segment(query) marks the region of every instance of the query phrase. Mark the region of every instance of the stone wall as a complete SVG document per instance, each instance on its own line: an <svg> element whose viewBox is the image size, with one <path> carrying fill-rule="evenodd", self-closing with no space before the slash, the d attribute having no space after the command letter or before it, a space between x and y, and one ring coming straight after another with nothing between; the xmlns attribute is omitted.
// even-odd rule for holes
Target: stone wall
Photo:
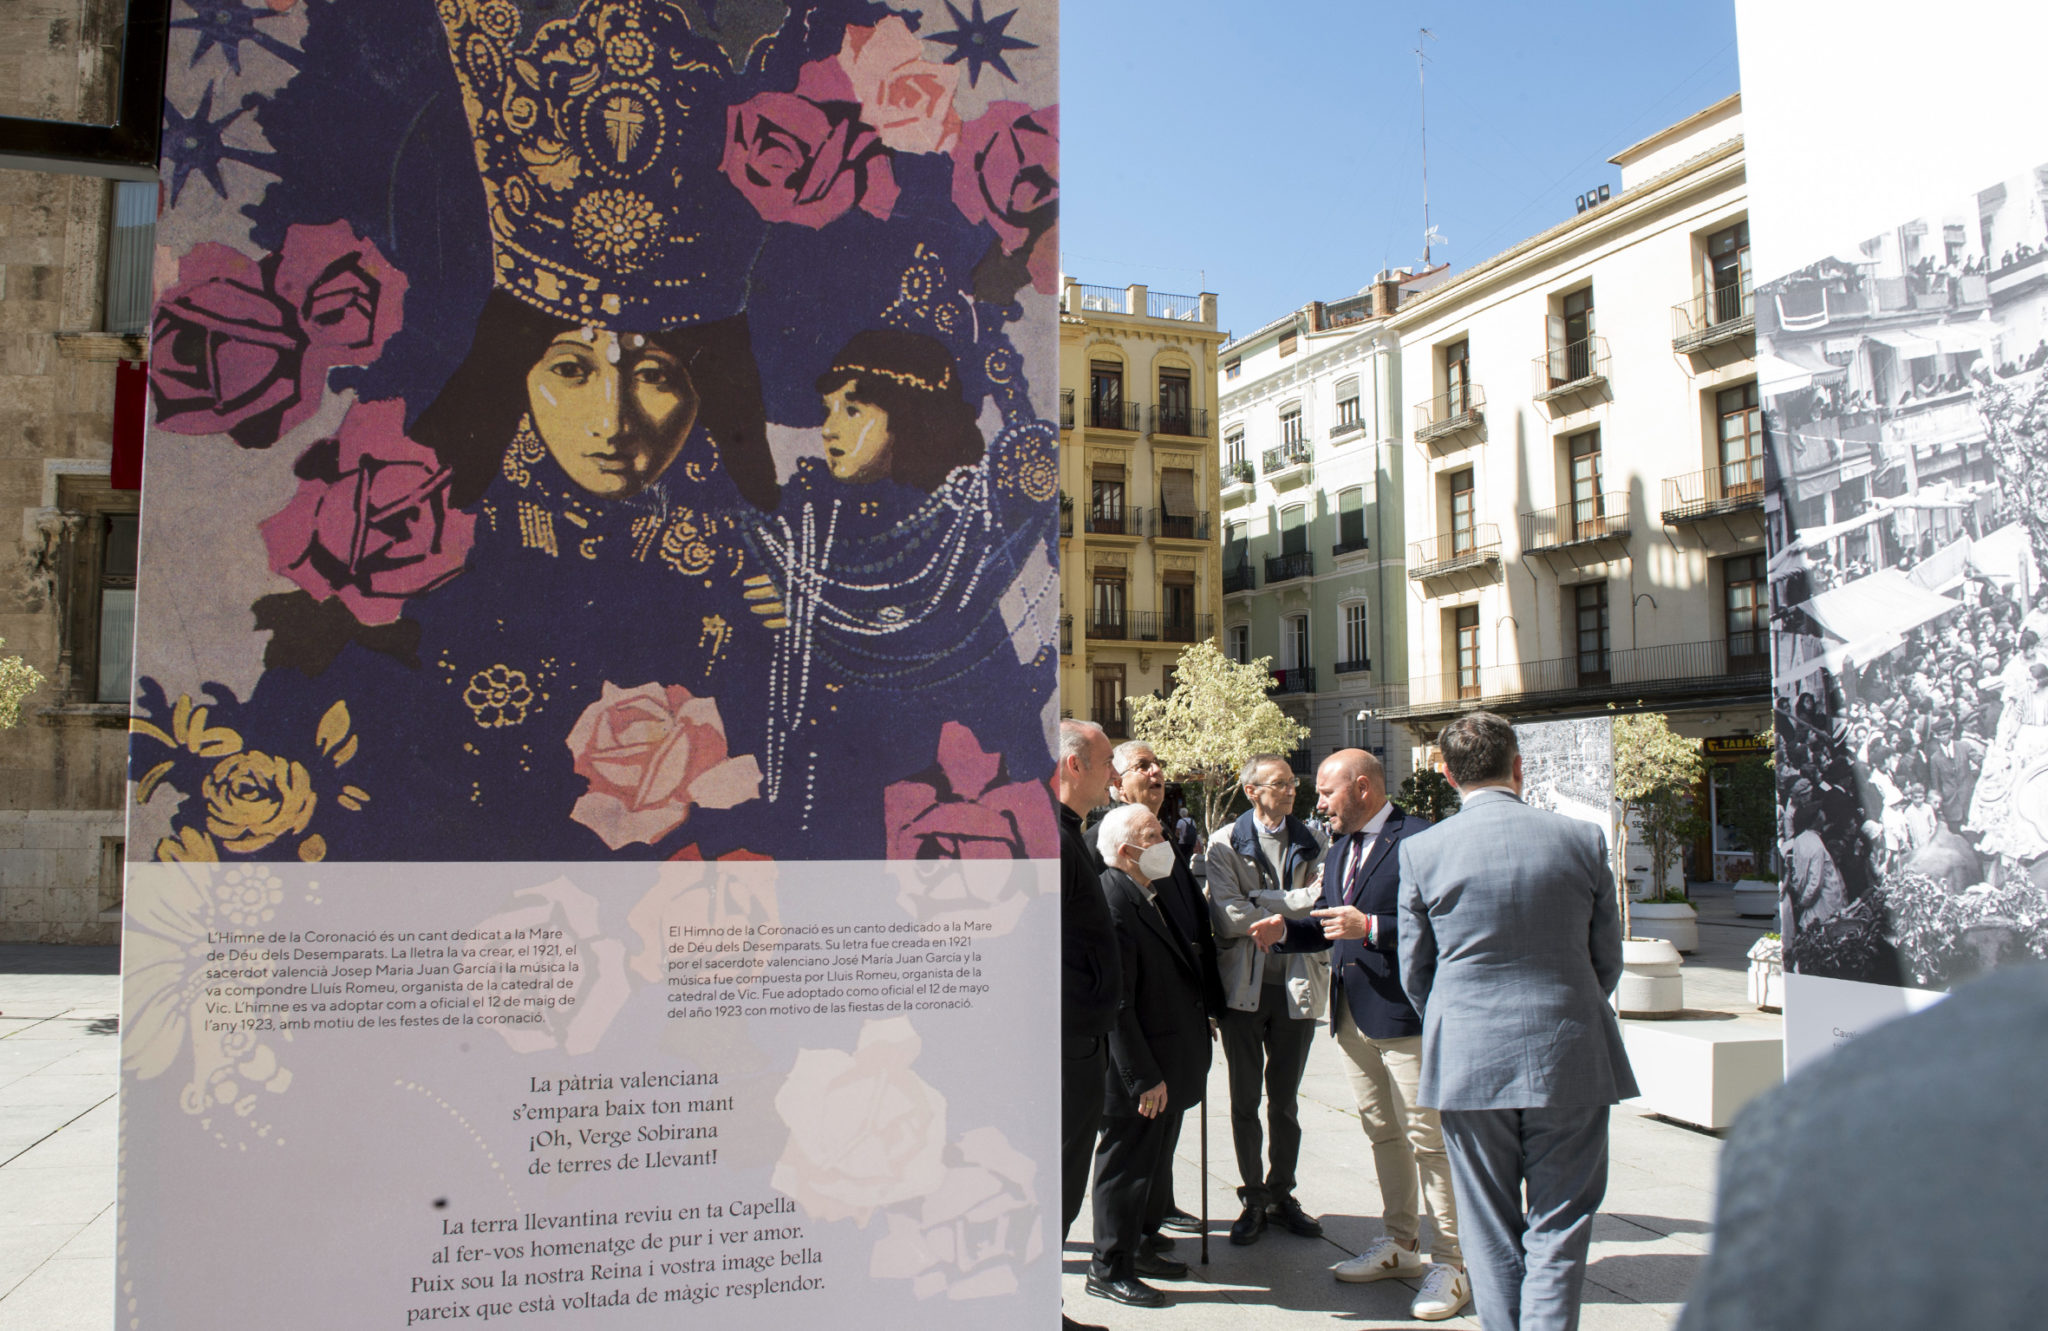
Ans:
<svg viewBox="0 0 2048 1331"><path fill-rule="evenodd" d="M65 511L82 488L105 490L117 359L141 354L140 341L100 335L111 184L91 176L0 169L0 640L45 674L46 684L25 704L19 726L0 734L0 941L112 942L119 919L102 911L105 842L122 836L126 706L96 703L68 666L66 622L76 592L65 566L68 539L79 523ZM13 0L0 6L0 115L99 120L106 115L120 7L106 0Z"/></svg>

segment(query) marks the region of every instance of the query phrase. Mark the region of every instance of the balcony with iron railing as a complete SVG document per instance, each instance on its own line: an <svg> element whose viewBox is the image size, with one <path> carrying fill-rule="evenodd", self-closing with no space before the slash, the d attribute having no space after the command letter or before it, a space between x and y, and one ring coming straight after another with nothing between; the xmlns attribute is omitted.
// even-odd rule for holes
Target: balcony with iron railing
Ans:
<svg viewBox="0 0 2048 1331"><path fill-rule="evenodd" d="M1059 421L1061 429L1073 429L1076 418L1076 389L1062 389L1060 393L1060 410Z"/></svg>
<svg viewBox="0 0 2048 1331"><path fill-rule="evenodd" d="M1137 538L1143 535L1143 510L1118 506L1113 508L1103 507L1092 508L1084 516L1084 529L1088 534Z"/></svg>
<svg viewBox="0 0 2048 1331"><path fill-rule="evenodd" d="M1262 457L1262 473L1271 477L1309 463L1312 456L1312 446L1304 439L1285 440L1280 447L1265 450Z"/></svg>
<svg viewBox="0 0 2048 1331"><path fill-rule="evenodd" d="M1210 514L1206 511L1190 513L1173 513L1161 508L1149 510L1150 532L1155 539L1207 542L1210 538Z"/></svg>
<svg viewBox="0 0 2048 1331"><path fill-rule="evenodd" d="M1125 288L1075 282L1068 285L1072 294L1069 312L1094 312L1128 314L1132 313L1129 289Z"/></svg>
<svg viewBox="0 0 2048 1331"><path fill-rule="evenodd" d="M1479 427L1483 421L1485 398L1483 387L1475 383L1449 390L1415 406L1415 442L1426 443L1449 438Z"/></svg>
<svg viewBox="0 0 2048 1331"><path fill-rule="evenodd" d="M1071 655L1073 651L1073 635L1074 617L1070 615L1060 616L1060 651L1062 655Z"/></svg>
<svg viewBox="0 0 2048 1331"><path fill-rule="evenodd" d="M1333 674L1342 675L1370 672L1371 667L1370 658L1361 658L1336 662L1333 667Z"/></svg>
<svg viewBox="0 0 2048 1331"><path fill-rule="evenodd" d="M1128 738L1128 708L1121 704L1107 712L1098 712L1093 718L1102 728L1107 738L1120 741Z"/></svg>
<svg viewBox="0 0 2048 1331"><path fill-rule="evenodd" d="M1421 580L1497 564L1500 558L1500 539L1498 525L1490 523L1479 523L1467 528L1455 529L1440 536L1410 543L1407 571L1410 580Z"/></svg>
<svg viewBox="0 0 2048 1331"><path fill-rule="evenodd" d="M1355 534L1342 537L1332 545L1332 555L1341 557L1350 554L1370 550L1370 540L1362 534Z"/></svg>
<svg viewBox="0 0 2048 1331"><path fill-rule="evenodd" d="M1265 579L1268 586L1292 579L1310 577L1313 571L1312 555L1305 551L1287 552L1267 557L1265 561Z"/></svg>
<svg viewBox="0 0 2048 1331"><path fill-rule="evenodd" d="M1362 432L1364 427L1363 417L1355 413L1355 402L1353 402L1354 414L1347 416L1342 414L1343 403L1339 403L1340 417L1336 423L1332 425L1328 433L1328 438L1334 442Z"/></svg>
<svg viewBox="0 0 2048 1331"><path fill-rule="evenodd" d="M1315 693L1316 689L1315 669L1311 667L1298 667L1287 669L1275 669L1271 672L1274 682L1272 693L1281 695Z"/></svg>
<svg viewBox="0 0 2048 1331"><path fill-rule="evenodd" d="M1129 613L1120 607L1112 608L1097 606L1092 608L1086 618L1086 636L1090 639L1099 639L1115 641L1125 640L1128 635Z"/></svg>
<svg viewBox="0 0 2048 1331"><path fill-rule="evenodd" d="M1255 567L1248 562L1233 564L1226 564L1222 576L1222 589L1225 595L1256 590L1257 580Z"/></svg>
<svg viewBox="0 0 2048 1331"><path fill-rule="evenodd" d="M1581 499L1553 508L1521 515L1522 549L1530 552L1614 539L1625 539L1631 530L1627 492L1610 492Z"/></svg>
<svg viewBox="0 0 2048 1331"><path fill-rule="evenodd" d="M1146 298L1146 313L1148 317L1187 322L1203 322L1202 301L1199 295L1183 295L1148 291Z"/></svg>
<svg viewBox="0 0 2048 1331"><path fill-rule="evenodd" d="M1208 409L1167 404L1152 407L1149 412L1149 433L1179 437L1205 439L1209 437Z"/></svg>
<svg viewBox="0 0 2048 1331"><path fill-rule="evenodd" d="M1136 611L1125 615L1124 640L1143 642L1192 643L1214 637L1214 615L1192 613L1178 614L1162 611Z"/></svg>
<svg viewBox="0 0 2048 1331"><path fill-rule="evenodd" d="M1667 478L1663 482L1662 520L1666 527L1729 514L1748 509L1761 509L1764 501L1764 457L1757 454L1699 472Z"/></svg>
<svg viewBox="0 0 2048 1331"><path fill-rule="evenodd" d="M1609 371L1609 354L1606 338L1594 336L1555 346L1547 353L1534 358L1534 398L1540 402L1547 402L1566 395L1597 390L1606 387Z"/></svg>
<svg viewBox="0 0 2048 1331"><path fill-rule="evenodd" d="M1459 671L1455 669L1409 676L1407 705L1388 714L1391 719L1418 719L1475 706L1511 713L1542 710L1604 711L1608 702L1631 704L1671 700L1721 700L1769 693L1768 632L1742 632L1729 639L1577 654L1572 656Z"/></svg>
<svg viewBox="0 0 2048 1331"><path fill-rule="evenodd" d="M1087 415L1089 428L1136 432L1140 429L1141 412L1138 404L1128 402L1118 398L1090 397Z"/></svg>
<svg viewBox="0 0 2048 1331"><path fill-rule="evenodd" d="M1074 532L1074 507L1072 497L1061 491L1059 498L1059 535L1063 538L1070 538Z"/></svg>
<svg viewBox="0 0 2048 1331"><path fill-rule="evenodd" d="M1247 459L1239 459L1224 462L1222 472L1223 484L1227 486L1235 484L1249 485L1255 482L1255 471L1252 463Z"/></svg>
<svg viewBox="0 0 2048 1331"><path fill-rule="evenodd" d="M1673 306L1673 350L1682 354L1703 351L1755 333L1755 298L1749 277L1745 275L1738 283L1701 292L1686 302Z"/></svg>

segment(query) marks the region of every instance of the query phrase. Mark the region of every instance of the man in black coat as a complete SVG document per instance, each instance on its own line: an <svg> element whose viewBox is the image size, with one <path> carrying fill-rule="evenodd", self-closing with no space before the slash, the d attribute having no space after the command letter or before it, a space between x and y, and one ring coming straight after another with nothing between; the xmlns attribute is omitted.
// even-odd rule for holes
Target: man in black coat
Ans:
<svg viewBox="0 0 2048 1331"><path fill-rule="evenodd" d="M1199 958L1205 1009L1212 1019L1219 1019L1225 1011L1225 995L1207 897L1191 871L1188 849L1175 841L1162 813L1166 792L1163 767L1150 744L1134 740L1118 745L1111 754L1114 773L1111 790L1117 804L1140 804L1158 816L1176 853L1172 877L1157 884L1159 904L1174 925L1194 943ZM1155 1186L1159 1190L1161 1227L1188 1233L1200 1233L1201 1220L1178 1207L1174 1198L1172 1162L1177 1146L1179 1117L1172 1138L1165 1145ZM1098 869L1107 868L1099 842L1100 822L1085 832ZM1164 1253L1174 1242L1154 1229L1147 1232L1147 1250Z"/></svg>
<svg viewBox="0 0 2048 1331"><path fill-rule="evenodd" d="M1336 835L1323 859L1322 903L1305 921L1273 916L1251 927L1254 942L1283 951L1329 950L1332 974L1331 1019L1373 1155L1384 1204L1384 1238L1362 1254L1332 1268L1339 1281L1360 1282L1392 1278L1424 1278L1410 1313L1426 1321L1454 1316L1469 1300L1453 1190L1438 1114L1415 1103L1421 1065L1421 1020L1402 986L1398 958L1399 842L1431 826L1427 819L1404 813L1387 801L1383 767L1371 753L1354 749L1336 752L1321 765L1317 777L1318 806ZM1429 1263L1419 1254L1420 1203L1426 1200L1436 1225Z"/></svg>
<svg viewBox="0 0 2048 1331"><path fill-rule="evenodd" d="M1119 944L1093 857L1081 834L1081 817L1107 800L1111 770L1109 742L1099 724L1065 719L1060 724L1058 759L1050 785L1058 806L1061 842L1062 960L1062 1240L1079 1212L1103 1113L1108 1034L1116 1019L1122 989ZM1064 1328L1080 1326L1062 1315Z"/></svg>
<svg viewBox="0 0 2048 1331"><path fill-rule="evenodd" d="M1210 1060L1210 1043L1199 957L1193 941L1163 911L1160 899L1173 871L1173 852L1155 816L1141 804L1123 804L1102 822L1098 840L1111 867L1101 875L1119 946L1122 992L1116 1024L1110 1034L1110 1067L1103 1094L1104 1125L1096 1154L1094 1185L1095 1249L1086 1287L1090 1294L1137 1306L1157 1307L1165 1296L1138 1277L1147 1272L1170 1278L1186 1274L1185 1265L1145 1251L1144 1234L1157 1229L1165 1199L1155 1185L1162 1152L1176 1133L1178 1116L1201 1101Z"/></svg>

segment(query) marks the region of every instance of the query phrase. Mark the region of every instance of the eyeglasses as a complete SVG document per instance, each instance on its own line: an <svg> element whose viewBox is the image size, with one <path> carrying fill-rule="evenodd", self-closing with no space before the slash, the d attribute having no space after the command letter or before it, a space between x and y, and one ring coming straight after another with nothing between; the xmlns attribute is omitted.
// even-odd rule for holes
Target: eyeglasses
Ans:
<svg viewBox="0 0 2048 1331"><path fill-rule="evenodd" d="M1285 781L1271 781L1250 783L1256 787L1279 790L1293 790L1298 788L1299 784L1298 780L1290 779Z"/></svg>

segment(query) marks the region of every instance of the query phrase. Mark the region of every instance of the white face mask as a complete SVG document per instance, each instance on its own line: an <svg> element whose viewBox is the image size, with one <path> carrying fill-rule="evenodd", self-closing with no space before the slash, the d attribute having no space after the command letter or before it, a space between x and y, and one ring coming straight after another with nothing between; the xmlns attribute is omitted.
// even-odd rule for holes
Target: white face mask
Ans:
<svg viewBox="0 0 2048 1331"><path fill-rule="evenodd" d="M1149 880L1160 880L1170 877L1176 864L1172 846L1163 841L1142 850L1137 862L1139 870Z"/></svg>

